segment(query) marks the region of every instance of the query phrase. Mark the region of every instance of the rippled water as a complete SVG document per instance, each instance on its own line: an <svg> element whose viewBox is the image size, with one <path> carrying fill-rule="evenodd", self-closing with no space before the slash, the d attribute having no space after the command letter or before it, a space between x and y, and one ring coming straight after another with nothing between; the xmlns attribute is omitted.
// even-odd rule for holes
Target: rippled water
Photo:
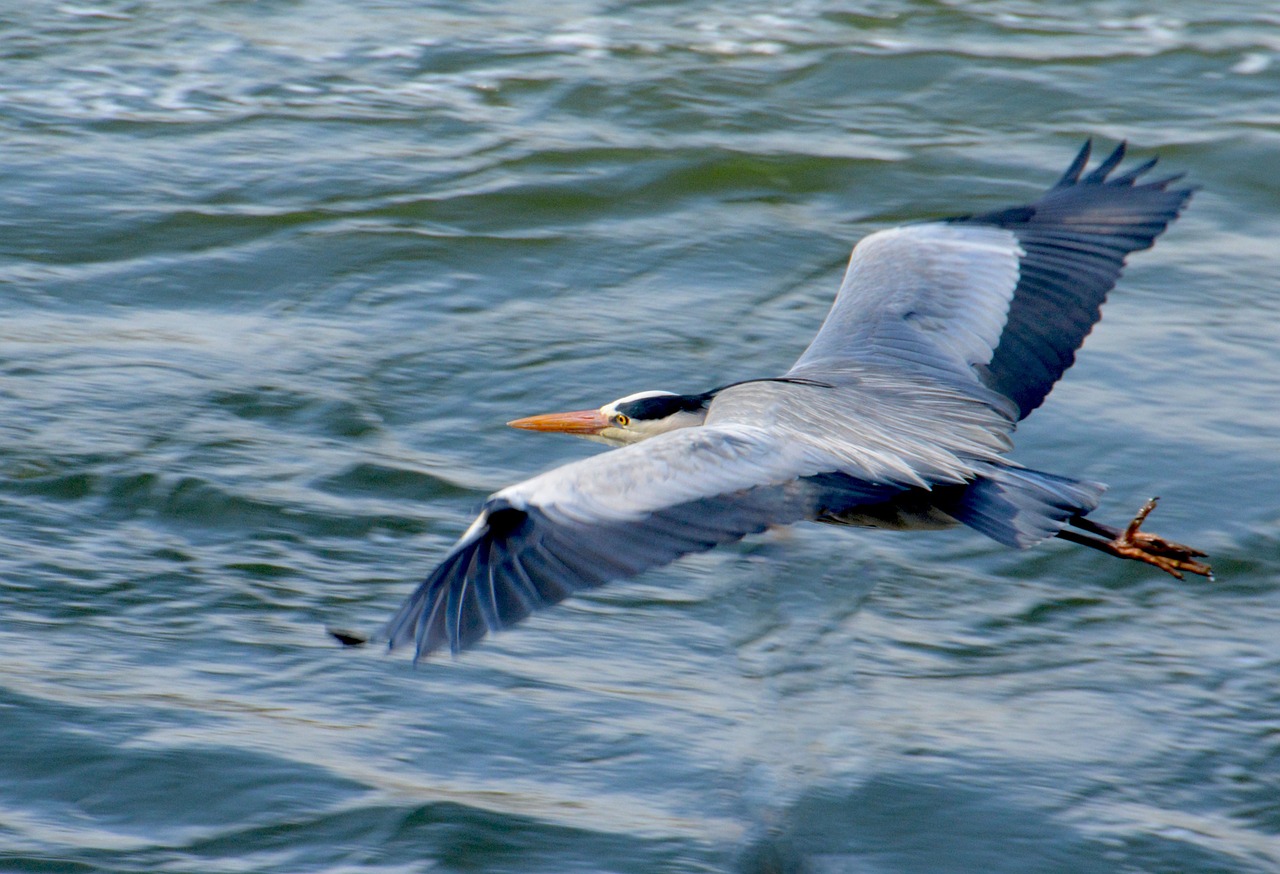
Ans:
<svg viewBox="0 0 1280 874"><path fill-rule="evenodd" d="M1280 869L1280 102L1280 16L1259 3L872 2L543 4L92 1L5 5L0 16L0 863L2 871L347 872L1262 872ZM1086 135L1129 141L1203 187L1182 220L1130 269L1076 369L1019 433L1018 461L1112 484L1100 514L1117 522L1159 492L1156 530L1211 550L1220 580L1183 582L1059 543L1018 554L965 531L909 535L802 527L687 560L542 614L459 659L424 663L331 645L325 625L374 629L453 542L487 492L594 448L505 430L516 415L599 403L641 387L686 391L786 369L824 316L851 243L889 224L1019 202L1053 181Z"/></svg>

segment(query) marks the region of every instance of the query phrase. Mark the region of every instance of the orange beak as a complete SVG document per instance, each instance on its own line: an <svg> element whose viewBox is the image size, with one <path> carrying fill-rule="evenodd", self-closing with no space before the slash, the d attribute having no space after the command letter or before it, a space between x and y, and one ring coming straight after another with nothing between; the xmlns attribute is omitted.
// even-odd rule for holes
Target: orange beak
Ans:
<svg viewBox="0 0 1280 874"><path fill-rule="evenodd" d="M609 425L607 418L598 410L582 410L576 411L536 415L507 422L510 427L533 431L593 435L598 434Z"/></svg>

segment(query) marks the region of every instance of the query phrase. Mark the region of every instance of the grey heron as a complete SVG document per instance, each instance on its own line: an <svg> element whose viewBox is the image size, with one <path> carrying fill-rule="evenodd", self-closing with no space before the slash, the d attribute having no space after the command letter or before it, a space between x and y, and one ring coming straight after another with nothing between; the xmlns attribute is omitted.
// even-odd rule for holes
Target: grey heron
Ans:
<svg viewBox="0 0 1280 874"><path fill-rule="evenodd" d="M1009 547L1026 548L1054 536L1172 573L1211 574L1202 552L1139 530L1155 501L1149 501L1123 530L1089 520L1105 486L1021 467L1006 458L1016 424L1040 406L1090 332L1130 253L1149 247L1188 202L1194 188L1173 186L1180 176L1142 182L1155 158L1117 175L1124 143L1087 173L1091 144L1087 141L1057 183L1030 205L880 230L857 243L831 310L807 349L784 375L743 381L699 394L641 391L595 409L523 418L510 423L517 428L578 434L622 447L567 464L492 494L460 540L398 610L378 635L392 648L414 644L416 659L447 645L455 652L570 595L775 526L806 520L873 527L918 528L963 524Z"/></svg>

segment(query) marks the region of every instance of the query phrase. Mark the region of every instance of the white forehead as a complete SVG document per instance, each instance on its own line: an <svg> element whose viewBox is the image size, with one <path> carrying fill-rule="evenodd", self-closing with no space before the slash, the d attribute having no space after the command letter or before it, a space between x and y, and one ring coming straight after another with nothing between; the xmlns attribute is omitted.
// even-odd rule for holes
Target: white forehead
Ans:
<svg viewBox="0 0 1280 874"><path fill-rule="evenodd" d="M612 401L604 406L602 410L615 410L619 405L630 402L646 398L670 396L676 396L675 393L667 391L651 390L635 393Z"/></svg>

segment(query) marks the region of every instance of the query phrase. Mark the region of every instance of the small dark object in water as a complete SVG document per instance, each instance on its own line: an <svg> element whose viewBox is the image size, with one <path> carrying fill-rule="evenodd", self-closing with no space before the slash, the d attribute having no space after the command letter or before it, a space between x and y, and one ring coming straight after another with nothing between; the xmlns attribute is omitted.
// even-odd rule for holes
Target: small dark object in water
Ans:
<svg viewBox="0 0 1280 874"><path fill-rule="evenodd" d="M326 628L327 633L338 641L345 647L357 647L362 646L368 643L368 638L354 633L342 630L330 628Z"/></svg>

